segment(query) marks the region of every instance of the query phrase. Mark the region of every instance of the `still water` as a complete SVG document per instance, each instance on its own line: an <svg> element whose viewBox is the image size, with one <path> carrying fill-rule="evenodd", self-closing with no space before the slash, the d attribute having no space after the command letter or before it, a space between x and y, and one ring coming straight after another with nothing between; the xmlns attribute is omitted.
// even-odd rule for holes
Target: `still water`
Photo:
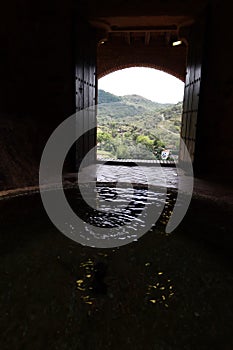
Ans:
<svg viewBox="0 0 233 350"><path fill-rule="evenodd" d="M44 210L38 194L0 201L0 270L1 274L0 285L0 335L1 349L19 350L44 349L67 349L72 350L101 349L159 349L163 350L198 349L232 349L233 299L233 279L230 255L230 229L227 225L228 213L219 211L217 204L213 204L194 199L182 224L171 234L166 234L164 229L172 211L176 196L175 188L170 187L165 195L166 204L158 220L144 236L124 246L107 249L93 248L76 243L63 235L51 224ZM125 223L129 225L144 225L143 219L136 219L142 211L153 203L160 205L164 198L157 187L150 191L144 184L118 188L116 183L99 183L96 189L96 210L85 204L78 189L66 190L66 195L74 211L88 223L98 226L105 226L110 230L114 227L124 227ZM116 205L112 214L104 210L112 205Z"/></svg>

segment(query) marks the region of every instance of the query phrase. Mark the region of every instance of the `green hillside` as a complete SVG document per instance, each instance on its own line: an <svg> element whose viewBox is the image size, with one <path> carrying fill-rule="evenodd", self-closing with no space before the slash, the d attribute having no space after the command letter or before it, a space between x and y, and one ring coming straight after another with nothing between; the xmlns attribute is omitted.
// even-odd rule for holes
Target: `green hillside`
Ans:
<svg viewBox="0 0 233 350"><path fill-rule="evenodd" d="M182 112L182 102L175 104L167 104L157 103L137 95L116 96L99 89L98 122L98 155L105 158L122 159L130 158L145 159L160 159L162 150L166 149L170 151L170 156L178 154L180 133L181 118Z"/></svg>
<svg viewBox="0 0 233 350"><path fill-rule="evenodd" d="M110 93L106 92L103 90L99 89L98 92L98 102L99 104L108 103L118 102L121 101L121 98Z"/></svg>

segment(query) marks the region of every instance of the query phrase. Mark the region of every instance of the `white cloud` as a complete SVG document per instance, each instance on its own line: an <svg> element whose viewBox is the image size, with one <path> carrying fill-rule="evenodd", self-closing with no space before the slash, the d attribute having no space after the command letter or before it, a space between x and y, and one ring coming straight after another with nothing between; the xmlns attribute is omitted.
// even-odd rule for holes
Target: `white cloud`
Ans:
<svg viewBox="0 0 233 350"><path fill-rule="evenodd" d="M131 94L135 94L140 95L146 98L156 102L165 103L176 103L183 100L184 83L178 79L171 75L151 68L138 67L128 68L114 72L98 80L98 88L114 94L120 96Z"/></svg>

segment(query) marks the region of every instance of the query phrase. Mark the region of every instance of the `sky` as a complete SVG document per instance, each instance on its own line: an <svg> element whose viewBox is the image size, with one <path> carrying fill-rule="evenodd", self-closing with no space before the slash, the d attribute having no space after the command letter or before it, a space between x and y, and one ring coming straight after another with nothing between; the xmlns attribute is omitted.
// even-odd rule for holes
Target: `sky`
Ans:
<svg viewBox="0 0 233 350"><path fill-rule="evenodd" d="M131 94L135 94L139 95L156 102L163 103L176 103L183 100L184 83L180 80L169 74L165 73L161 71L150 68L138 67L131 67L133 68L128 68L111 73L102 78L98 79L98 88L119 96L127 95Z"/></svg>

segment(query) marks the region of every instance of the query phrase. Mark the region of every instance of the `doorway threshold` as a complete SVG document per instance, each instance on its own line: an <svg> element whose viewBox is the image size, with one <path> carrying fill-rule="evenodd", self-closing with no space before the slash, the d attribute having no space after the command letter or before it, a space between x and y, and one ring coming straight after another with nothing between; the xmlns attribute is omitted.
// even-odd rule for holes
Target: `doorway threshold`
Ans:
<svg viewBox="0 0 233 350"><path fill-rule="evenodd" d="M96 162L98 164L112 165L129 166L136 166L138 165L151 166L149 165L154 166L173 167L177 167L175 166L179 163L177 161L173 160L151 160L133 159L97 159Z"/></svg>

